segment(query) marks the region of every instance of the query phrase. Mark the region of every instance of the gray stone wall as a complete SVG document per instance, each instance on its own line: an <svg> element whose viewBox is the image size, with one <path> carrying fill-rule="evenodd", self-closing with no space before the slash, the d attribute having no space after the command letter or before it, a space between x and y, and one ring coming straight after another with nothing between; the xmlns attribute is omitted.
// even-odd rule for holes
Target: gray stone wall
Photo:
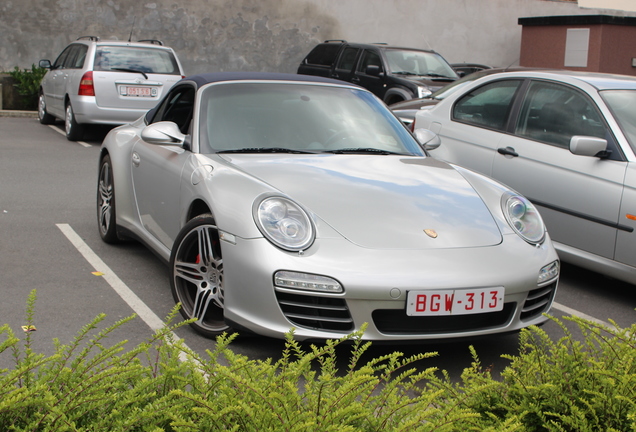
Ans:
<svg viewBox="0 0 636 432"><path fill-rule="evenodd" d="M580 8L574 2L535 0L207 0L27 0L0 0L0 71L10 71L15 67L28 68L45 58L52 61L70 41L85 35L96 35L104 39L128 40L132 31L132 39L159 39L176 50L188 74L204 72L239 70L293 72L306 53L317 43L327 39L344 39L357 42L385 42L396 45L435 49L451 62L477 62L500 66L518 63L521 31L516 19L527 16L594 14L629 15L623 12Z"/></svg>

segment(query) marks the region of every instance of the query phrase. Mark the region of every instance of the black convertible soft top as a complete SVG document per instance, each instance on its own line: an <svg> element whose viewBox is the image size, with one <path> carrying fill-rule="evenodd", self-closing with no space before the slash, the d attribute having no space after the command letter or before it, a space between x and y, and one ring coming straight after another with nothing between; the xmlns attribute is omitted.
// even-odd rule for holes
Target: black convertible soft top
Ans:
<svg viewBox="0 0 636 432"><path fill-rule="evenodd" d="M316 82L338 84L347 84L338 80L323 77L283 73L255 72L217 72L213 73L208 73L193 75L185 78L181 81L194 81L199 87L206 84L211 83L226 81L253 80L268 80L291 81Z"/></svg>

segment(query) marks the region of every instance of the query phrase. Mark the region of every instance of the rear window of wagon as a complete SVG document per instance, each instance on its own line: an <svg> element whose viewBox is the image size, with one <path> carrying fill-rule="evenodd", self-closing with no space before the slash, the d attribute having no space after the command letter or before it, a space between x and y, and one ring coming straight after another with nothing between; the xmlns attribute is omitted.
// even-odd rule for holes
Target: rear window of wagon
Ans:
<svg viewBox="0 0 636 432"><path fill-rule="evenodd" d="M173 54L169 51L160 49L118 46L102 46L97 48L94 66L94 71L109 71L115 69L129 69L148 73L180 75L179 67Z"/></svg>

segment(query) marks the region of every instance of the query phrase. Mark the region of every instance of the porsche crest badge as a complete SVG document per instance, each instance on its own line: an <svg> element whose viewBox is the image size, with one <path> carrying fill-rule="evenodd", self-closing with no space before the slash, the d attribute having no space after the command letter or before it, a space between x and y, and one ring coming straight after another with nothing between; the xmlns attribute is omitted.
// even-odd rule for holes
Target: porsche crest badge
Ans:
<svg viewBox="0 0 636 432"><path fill-rule="evenodd" d="M435 230L431 229L424 229L424 231L428 236L432 238L436 238L438 237L438 233Z"/></svg>

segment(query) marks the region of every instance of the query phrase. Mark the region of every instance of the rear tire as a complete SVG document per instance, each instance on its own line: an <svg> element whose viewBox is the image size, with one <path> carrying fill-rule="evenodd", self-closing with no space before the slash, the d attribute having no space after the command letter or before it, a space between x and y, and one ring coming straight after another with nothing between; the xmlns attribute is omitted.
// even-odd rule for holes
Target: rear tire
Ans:
<svg viewBox="0 0 636 432"><path fill-rule="evenodd" d="M115 192L113 174L111 162L109 155L105 155L100 162L97 193L97 216L100 235L104 242L112 244L118 243L120 240L117 234L115 198Z"/></svg>
<svg viewBox="0 0 636 432"><path fill-rule="evenodd" d="M84 132L84 126L80 124L76 121L72 107L69 101L66 106L65 115L65 130L67 139L71 141L77 141L82 139Z"/></svg>
<svg viewBox="0 0 636 432"><path fill-rule="evenodd" d="M40 91L38 101L38 119L41 124L49 125L55 123L55 117L49 114L46 109L46 103L44 95L42 91Z"/></svg>

